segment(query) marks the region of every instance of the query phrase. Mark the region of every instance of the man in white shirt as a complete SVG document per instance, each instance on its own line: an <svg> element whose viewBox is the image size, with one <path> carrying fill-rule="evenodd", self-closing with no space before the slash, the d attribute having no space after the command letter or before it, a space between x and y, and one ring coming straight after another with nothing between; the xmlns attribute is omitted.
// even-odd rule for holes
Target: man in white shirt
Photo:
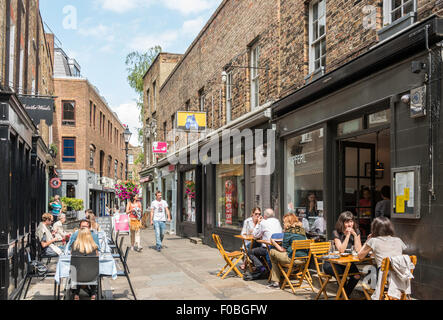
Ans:
<svg viewBox="0 0 443 320"><path fill-rule="evenodd" d="M171 222L171 217L167 202L162 199L162 194L159 190L156 193L156 200L153 201L151 205L151 210L150 221L151 225L154 225L155 232L156 238L156 249L159 253L162 248L162 243L164 236L166 225L166 219ZM166 216L167 213L167 218Z"/></svg>
<svg viewBox="0 0 443 320"><path fill-rule="evenodd" d="M278 233L283 233L282 228L279 220L275 218L275 212L271 209L265 209L263 217L260 216L256 225L253 231L253 235L255 239L267 240L268 241L271 239L272 235ZM261 257L266 258L267 253L267 249L265 244L261 244L263 245L253 248L248 254L249 258L253 261L257 273L264 274L266 270L260 258Z"/></svg>

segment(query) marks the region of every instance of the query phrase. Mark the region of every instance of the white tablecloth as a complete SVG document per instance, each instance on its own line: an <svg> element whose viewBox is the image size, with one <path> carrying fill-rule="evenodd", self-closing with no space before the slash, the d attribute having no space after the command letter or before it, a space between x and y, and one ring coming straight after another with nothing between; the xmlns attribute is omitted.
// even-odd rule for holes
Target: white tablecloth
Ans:
<svg viewBox="0 0 443 320"><path fill-rule="evenodd" d="M114 281L117 277L117 267L114 259L110 253L100 253L99 258L99 271L101 275L111 276ZM57 264L56 273L54 277L56 282L59 283L61 278L68 278L70 275L70 269L71 255L60 255L59 259Z"/></svg>

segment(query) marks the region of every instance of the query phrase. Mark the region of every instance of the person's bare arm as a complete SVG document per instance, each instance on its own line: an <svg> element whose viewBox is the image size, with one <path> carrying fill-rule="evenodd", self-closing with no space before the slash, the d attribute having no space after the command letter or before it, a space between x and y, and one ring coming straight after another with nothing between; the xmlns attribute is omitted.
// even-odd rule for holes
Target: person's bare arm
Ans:
<svg viewBox="0 0 443 320"><path fill-rule="evenodd" d="M359 250L358 254L358 258L361 259L365 258L369 253L372 249L365 243L361 249Z"/></svg>
<svg viewBox="0 0 443 320"><path fill-rule="evenodd" d="M280 246L275 240L271 238L270 241L271 243L275 248L277 250L280 252L286 252L286 249Z"/></svg>
<svg viewBox="0 0 443 320"><path fill-rule="evenodd" d="M171 215L168 207L166 207L166 211L168 216L168 221L169 221L173 220L171 219Z"/></svg>
<svg viewBox="0 0 443 320"><path fill-rule="evenodd" d="M154 208L151 209L150 218L150 224L153 225L153 220L154 212Z"/></svg>

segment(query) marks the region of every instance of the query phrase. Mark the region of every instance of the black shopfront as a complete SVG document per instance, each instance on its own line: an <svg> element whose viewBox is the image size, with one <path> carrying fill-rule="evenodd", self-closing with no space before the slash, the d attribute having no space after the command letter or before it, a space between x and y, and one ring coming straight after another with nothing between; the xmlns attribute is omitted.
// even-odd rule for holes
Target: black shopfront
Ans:
<svg viewBox="0 0 443 320"><path fill-rule="evenodd" d="M440 42L443 38L443 20L436 17L431 17L370 50L354 60L316 80L277 102L273 108L274 121L277 126L277 141L276 178L280 205L283 211L305 212L310 197L315 200L317 210L324 219L326 235L330 239L339 214L344 211L352 211L356 217L364 239L370 231L370 224L375 216L375 204L381 199L380 190L383 186L391 187L391 217L396 233L408 247L406 253L416 255L418 259L412 287L413 297L420 299L439 299L443 297L442 285L443 259L443 233L441 209L443 202L441 149L443 145L442 121L440 117L440 109L442 98L442 50ZM419 179L413 180L414 192L406 188L399 189L399 176L395 174L412 167ZM405 205L414 207L414 215L401 207Z"/></svg>
<svg viewBox="0 0 443 320"><path fill-rule="evenodd" d="M16 299L27 270L25 251L26 246L31 248L31 254L35 254L35 233L37 226L46 207L47 172L46 165L46 157L49 151L41 138L37 134L37 128L14 93L0 91L0 98L0 223L0 300Z"/></svg>

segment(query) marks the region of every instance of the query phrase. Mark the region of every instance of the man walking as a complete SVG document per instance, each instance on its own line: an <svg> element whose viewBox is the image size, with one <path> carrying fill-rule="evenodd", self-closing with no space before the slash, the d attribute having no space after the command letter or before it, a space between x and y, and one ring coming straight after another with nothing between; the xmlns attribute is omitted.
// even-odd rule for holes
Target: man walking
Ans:
<svg viewBox="0 0 443 320"><path fill-rule="evenodd" d="M166 219L171 222L171 217L167 202L162 199L162 194L159 190L156 193L156 200L153 201L151 205L151 212L150 219L151 225L154 225L155 232L156 238L156 249L159 253L162 248L162 243L164 236L166 225ZM167 213L167 218L166 216Z"/></svg>

